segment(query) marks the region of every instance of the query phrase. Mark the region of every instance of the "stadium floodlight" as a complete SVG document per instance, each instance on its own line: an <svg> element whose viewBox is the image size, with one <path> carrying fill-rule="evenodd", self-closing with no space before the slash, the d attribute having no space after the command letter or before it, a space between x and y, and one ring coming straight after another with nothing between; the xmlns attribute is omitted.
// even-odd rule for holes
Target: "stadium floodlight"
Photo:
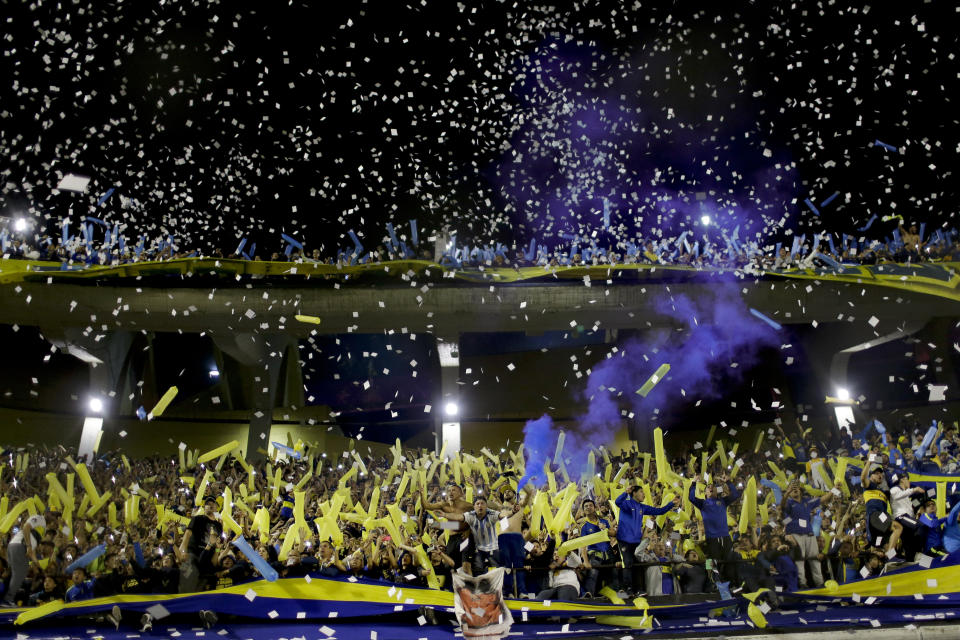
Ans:
<svg viewBox="0 0 960 640"><path fill-rule="evenodd" d="M91 412L96 413L101 413L103 410L103 401L100 397L92 396L88 402L88 406Z"/></svg>
<svg viewBox="0 0 960 640"><path fill-rule="evenodd" d="M446 403L445 407L445 411L446 415L451 416L457 415L459 411L458 403L451 401Z"/></svg>
<svg viewBox="0 0 960 640"><path fill-rule="evenodd" d="M19 233L21 233L27 230L28 224L27 220L23 218L17 218L14 222L14 230Z"/></svg>
<svg viewBox="0 0 960 640"><path fill-rule="evenodd" d="M837 399L845 401L850 399L850 394L848 389L844 388L837 388L836 393L836 397Z"/></svg>
<svg viewBox="0 0 960 640"><path fill-rule="evenodd" d="M711 219L709 215L703 215L700 220L702 225L707 226L711 225Z"/></svg>

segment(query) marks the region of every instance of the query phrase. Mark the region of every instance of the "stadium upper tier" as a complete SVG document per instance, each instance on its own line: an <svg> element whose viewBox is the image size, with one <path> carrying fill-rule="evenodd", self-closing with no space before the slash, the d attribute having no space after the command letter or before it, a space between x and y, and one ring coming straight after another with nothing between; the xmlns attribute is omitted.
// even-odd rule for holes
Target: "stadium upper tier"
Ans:
<svg viewBox="0 0 960 640"><path fill-rule="evenodd" d="M464 332L626 329L673 325L677 321L657 311L666 291L704 300L734 291L752 308L781 324L843 321L895 325L907 317L960 315L960 278L956 263L891 264L844 267L841 271L817 269L755 272L641 264L574 267L449 270L429 261L400 261L344 267L314 263L269 262L199 258L66 270L58 263L21 261L0 262L0 323L56 328L162 330L200 331L223 328L237 331L294 334L405 331L451 335Z"/></svg>

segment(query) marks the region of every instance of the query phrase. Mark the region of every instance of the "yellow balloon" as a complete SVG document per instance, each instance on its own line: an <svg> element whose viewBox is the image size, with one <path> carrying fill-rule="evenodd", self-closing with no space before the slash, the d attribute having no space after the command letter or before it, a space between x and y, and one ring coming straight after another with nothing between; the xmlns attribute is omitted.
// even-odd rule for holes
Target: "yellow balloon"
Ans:
<svg viewBox="0 0 960 640"><path fill-rule="evenodd" d="M834 580L827 580L824 584L824 586L828 592L833 593L837 592L839 588L839 584Z"/></svg>

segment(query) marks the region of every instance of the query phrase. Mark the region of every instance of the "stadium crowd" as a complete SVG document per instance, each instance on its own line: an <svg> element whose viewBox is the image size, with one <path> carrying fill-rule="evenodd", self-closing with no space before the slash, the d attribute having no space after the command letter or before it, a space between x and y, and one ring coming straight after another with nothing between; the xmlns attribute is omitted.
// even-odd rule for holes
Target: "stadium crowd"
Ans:
<svg viewBox="0 0 960 640"><path fill-rule="evenodd" d="M241 242L234 252L192 250L182 247L172 235L149 242L143 237L136 246L122 241L117 232L108 230L97 240L92 229L85 238L58 239L47 235L0 231L0 254L6 259L58 262L70 268L81 268L98 265L116 265L194 257L280 262L309 262L341 266L411 259L433 260L445 266L459 268L540 266L544 267L643 264L667 264L706 268L743 268L759 270L779 270L797 268L835 268L840 265L929 262L960 260L960 243L955 242L957 230L939 231L928 237L914 223L904 226L902 218L893 236L881 241L841 234L838 247L828 235L785 237L785 242L764 246L716 231L713 238L687 239L689 232L670 238L637 238L627 241L609 242L605 248L594 239L565 236L566 241L550 247L532 242L528 248L498 244L463 244L457 234L445 228L431 238L433 244L399 241L392 232L372 250L366 251L357 239L355 247L337 250L336 255L324 255L320 249L309 250L289 236L284 236L279 250L258 254L255 243Z"/></svg>
<svg viewBox="0 0 960 640"><path fill-rule="evenodd" d="M256 579L271 568L281 577L324 576L371 580L418 587L451 588L451 572L462 570L475 575L497 565L510 569L504 588L535 599L620 598L632 596L746 590L794 591L877 576L893 563L919 562L960 549L960 495L955 482L911 481L909 475L946 476L957 473L960 444L956 425L906 423L890 430L874 420L860 434L833 427L817 431L797 425L754 428L744 452L724 440L691 443L666 437L672 453L594 450L596 473L572 452L522 487L523 451L465 451L448 457L394 446L386 456L320 451L302 442L258 462L247 462L236 449L201 464L199 451L130 460L118 450L85 460L61 445L10 449L0 454L0 590L4 606L33 606L59 599L71 601L118 594L181 593L221 588ZM260 558L247 557L233 540L241 535ZM578 483L567 480L579 468L588 468Z"/></svg>

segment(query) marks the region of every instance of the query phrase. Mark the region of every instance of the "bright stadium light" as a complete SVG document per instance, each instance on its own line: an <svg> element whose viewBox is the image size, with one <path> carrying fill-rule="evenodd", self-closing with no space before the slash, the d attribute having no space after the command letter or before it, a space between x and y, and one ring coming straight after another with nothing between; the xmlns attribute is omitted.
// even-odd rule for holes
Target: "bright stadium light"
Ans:
<svg viewBox="0 0 960 640"><path fill-rule="evenodd" d="M209 377L211 378L215 378L219 377L220 373L218 369L216 368L211 368L209 371Z"/></svg>
<svg viewBox="0 0 960 640"><path fill-rule="evenodd" d="M840 400L846 401L850 399L850 394L848 389L844 388L838 388L836 391L836 397Z"/></svg>
<svg viewBox="0 0 960 640"><path fill-rule="evenodd" d="M17 232L23 232L27 230L28 224L27 220L23 218L17 218L14 223L14 230Z"/></svg>
<svg viewBox="0 0 960 640"><path fill-rule="evenodd" d="M459 408L456 402L451 401L446 403L445 408L445 414L449 416L453 416L458 414Z"/></svg>
<svg viewBox="0 0 960 640"><path fill-rule="evenodd" d="M711 219L709 215L703 215L700 220L702 225L707 226L709 226L711 222Z"/></svg>
<svg viewBox="0 0 960 640"><path fill-rule="evenodd" d="M90 398L88 402L88 406L91 412L97 413L101 413L103 409L103 402L101 398L95 396Z"/></svg>

